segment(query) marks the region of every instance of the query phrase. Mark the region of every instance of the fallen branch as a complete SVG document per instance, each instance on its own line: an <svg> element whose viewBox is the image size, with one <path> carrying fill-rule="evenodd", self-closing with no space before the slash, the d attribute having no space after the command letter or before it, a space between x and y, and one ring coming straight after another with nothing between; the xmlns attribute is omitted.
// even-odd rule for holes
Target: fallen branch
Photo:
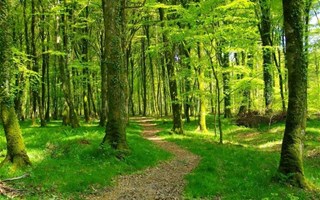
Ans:
<svg viewBox="0 0 320 200"><path fill-rule="evenodd" d="M0 182L7 182L17 180L28 177L31 175L27 173L20 176L11 178L3 179L5 180L0 180Z"/></svg>

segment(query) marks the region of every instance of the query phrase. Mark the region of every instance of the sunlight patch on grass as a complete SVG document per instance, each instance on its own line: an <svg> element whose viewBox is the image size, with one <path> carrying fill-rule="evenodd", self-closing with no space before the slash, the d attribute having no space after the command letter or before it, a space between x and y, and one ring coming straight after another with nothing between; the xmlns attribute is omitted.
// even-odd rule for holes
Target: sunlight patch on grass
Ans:
<svg viewBox="0 0 320 200"><path fill-rule="evenodd" d="M28 152L33 165L28 170L31 176L16 182L12 182L13 187L28 191L26 199L81 199L80 195L91 193L106 186L111 184L112 178L118 175L132 173L145 168L156 164L161 160L168 159L171 155L155 146L151 141L147 141L141 137L141 127L134 123L130 123L127 129L127 138L130 149L130 154L124 158L120 160L116 157L117 152L106 144L102 148L100 144L105 133L105 127L99 127L97 123L83 124L80 128L72 129L68 127L61 126L61 122L55 121L48 123L47 127L40 128L31 126L30 122L23 122L22 127L24 138ZM20 175L25 172L16 172L13 174L1 169L0 172L0 180L6 178ZM0 136L0 143L5 149L5 142Z"/></svg>
<svg viewBox="0 0 320 200"><path fill-rule="evenodd" d="M185 199L280 199L320 199L320 194L316 192L303 191L297 188L290 187L271 181L277 170L280 157L280 149L285 125L280 123L269 126L262 126L258 129L253 129L242 127L237 127L231 122L223 119L224 144L220 145L218 142L219 137L214 137L214 134L205 134L192 132L197 126L197 122L193 121L185 126L187 131L185 136L168 135L166 131L159 135L168 140L174 142L200 156L201 160L199 166L191 173L186 178L188 183L185 189L184 195ZM320 160L318 156L318 152L314 152L314 157L306 157L304 166L307 179L319 187L320 187ZM320 145L319 135L316 139L309 137L307 143L309 149L313 149ZM161 128L170 128L172 124L164 124L158 123ZM315 127L320 125L313 123ZM213 127L212 123L207 126Z"/></svg>
<svg viewBox="0 0 320 200"><path fill-rule="evenodd" d="M27 149L27 152L29 157L33 164L34 163L38 163L44 160L45 158L44 150L34 149Z"/></svg>
<svg viewBox="0 0 320 200"><path fill-rule="evenodd" d="M278 140L279 141L275 141L267 142L268 143L258 145L258 148L261 149L267 149L272 150L274 148L280 147L278 146L282 144L282 141Z"/></svg>

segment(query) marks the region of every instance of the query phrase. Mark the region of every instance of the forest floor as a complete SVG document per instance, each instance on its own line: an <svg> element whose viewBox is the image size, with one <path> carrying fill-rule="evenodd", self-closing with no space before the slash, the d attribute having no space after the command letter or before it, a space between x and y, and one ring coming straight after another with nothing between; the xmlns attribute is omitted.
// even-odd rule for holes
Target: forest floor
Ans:
<svg viewBox="0 0 320 200"><path fill-rule="evenodd" d="M153 123L151 119L141 117L132 119L140 124L143 129L142 133L143 137L153 142L158 146L174 155L172 159L163 162L154 167L152 167L134 174L121 176L115 179L115 186L106 188L100 195L92 196L88 199L142 199L182 199L182 195L186 183L184 177L186 175L190 173L199 163L200 157L186 150L171 142L166 141L158 136L157 133L161 130Z"/></svg>

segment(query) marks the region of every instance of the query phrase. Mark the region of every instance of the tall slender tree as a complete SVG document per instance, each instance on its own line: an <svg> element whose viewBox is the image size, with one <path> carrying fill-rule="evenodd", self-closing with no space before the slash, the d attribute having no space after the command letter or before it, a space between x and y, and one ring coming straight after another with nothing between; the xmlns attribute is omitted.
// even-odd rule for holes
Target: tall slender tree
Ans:
<svg viewBox="0 0 320 200"><path fill-rule="evenodd" d="M164 32L162 36L163 44L164 42L165 50L164 55L166 60L166 64L167 72L169 80L169 86L171 101L172 112L173 118L173 126L172 131L175 133L179 134L183 134L183 127L181 111L182 110L181 103L178 102L178 86L176 78L176 70L174 64L174 53L175 45L171 46L170 43L167 33L168 32ZM163 8L159 8L160 21L162 22L162 27L164 27L164 21L166 20L165 15L165 11Z"/></svg>
<svg viewBox="0 0 320 200"><path fill-rule="evenodd" d="M65 121L71 122L70 123L72 128L76 128L80 126L78 115L75 108L73 94L73 89L71 85L71 80L69 66L68 67L69 61L68 57L69 53L69 49L68 24L68 19L67 15L68 11L68 4L66 0L63 1L66 11L62 13L61 18L63 45L63 50L65 54L64 56L60 56L59 66L61 77L63 87L62 88L66 102L68 106L69 110L66 114L66 117L70 119Z"/></svg>
<svg viewBox="0 0 320 200"><path fill-rule="evenodd" d="M271 45L272 47L271 40L271 4L270 0L259 0L260 4L261 12L261 22L259 28L260 33L262 42L263 54L263 66L264 88L264 94L266 110L266 114L272 112L273 90L273 86L272 65L272 56Z"/></svg>
<svg viewBox="0 0 320 200"><path fill-rule="evenodd" d="M198 88L200 93L199 106L199 128L201 132L207 132L206 119L206 110L207 112L206 106L207 102L205 92L205 67L200 65L197 70L197 72ZM199 62L200 63L201 63L202 55L202 44L200 43L198 43L197 51Z"/></svg>
<svg viewBox="0 0 320 200"><path fill-rule="evenodd" d="M303 138L305 134L306 125L307 99L307 70L306 59L304 49L303 36L304 38L304 0L283 0L284 27L286 39L286 53L285 57L288 70L288 80L289 98L288 107L285 130L281 152L281 158L279 168L279 172L286 175L291 184L304 188L308 186L304 177L303 164L303 159L302 155L303 151Z"/></svg>

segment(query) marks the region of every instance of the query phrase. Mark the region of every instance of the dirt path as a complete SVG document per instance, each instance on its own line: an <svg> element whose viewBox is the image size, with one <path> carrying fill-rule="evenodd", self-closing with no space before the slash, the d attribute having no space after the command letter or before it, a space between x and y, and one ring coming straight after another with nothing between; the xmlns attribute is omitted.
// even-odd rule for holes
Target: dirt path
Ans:
<svg viewBox="0 0 320 200"><path fill-rule="evenodd" d="M151 120L146 118L134 118L133 120L138 122L143 128L142 135L147 139L155 143L160 147L172 153L174 157L168 161L163 162L154 167L145 170L135 174L117 177L116 184L114 187L107 188L101 196L96 196L89 199L127 200L152 200L156 199L159 200L182 199L182 193L185 185L184 176L192 171L199 163L199 157L173 143L165 141L156 135L160 130L156 128L155 124L152 124Z"/></svg>

